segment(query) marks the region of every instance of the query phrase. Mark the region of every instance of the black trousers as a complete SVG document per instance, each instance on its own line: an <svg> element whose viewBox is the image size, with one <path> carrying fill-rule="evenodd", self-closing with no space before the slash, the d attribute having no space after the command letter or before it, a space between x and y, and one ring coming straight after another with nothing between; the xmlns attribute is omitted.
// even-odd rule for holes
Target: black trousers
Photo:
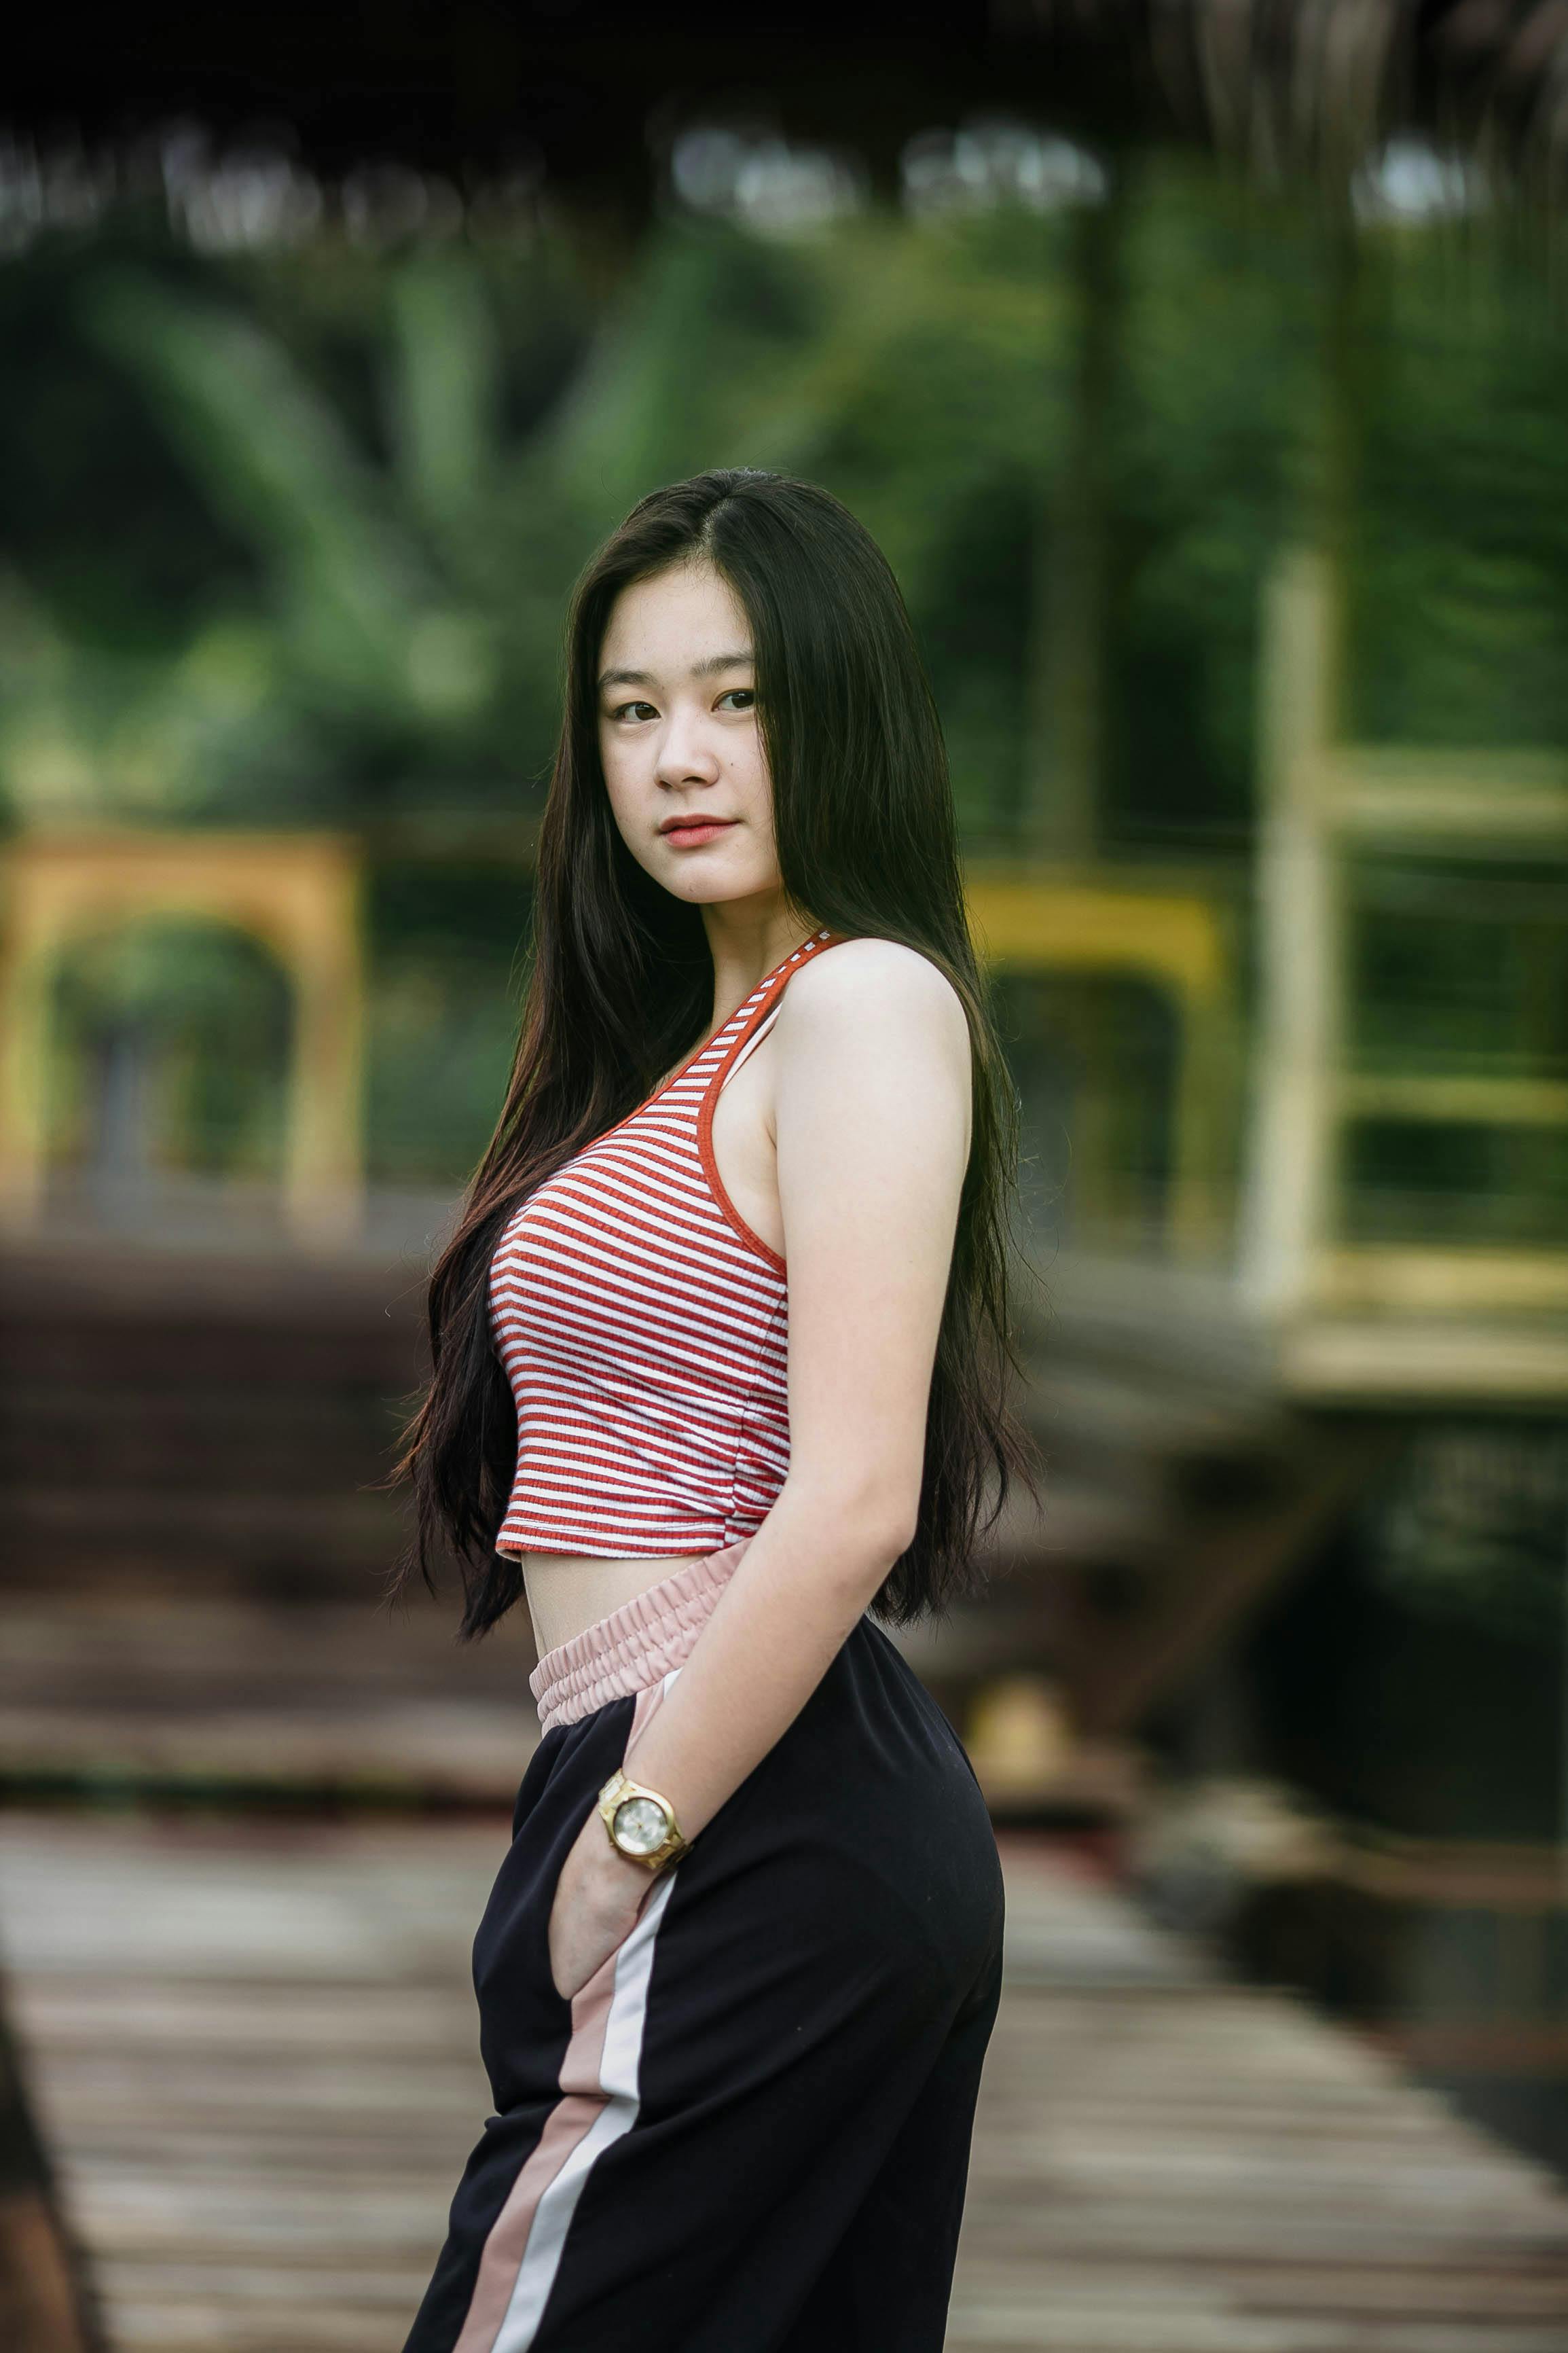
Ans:
<svg viewBox="0 0 1568 2353"><path fill-rule="evenodd" d="M561 1863L653 1694L621 1700L545 1736L521 1785L513 1837L475 1942L482 2048L496 2107L458 2186L446 2242L404 2353L941 2353L980 2073L999 1995L1003 1894L994 1839L973 1772L948 1722L884 1634L863 1619L795 1724L652 1891L629 1937L572 2004L558 1997L549 1971L548 1917Z"/></svg>

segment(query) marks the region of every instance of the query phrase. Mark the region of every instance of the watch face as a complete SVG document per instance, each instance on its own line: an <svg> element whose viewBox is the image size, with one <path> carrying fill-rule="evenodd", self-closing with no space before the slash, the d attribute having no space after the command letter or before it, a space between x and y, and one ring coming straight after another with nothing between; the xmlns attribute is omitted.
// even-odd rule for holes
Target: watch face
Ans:
<svg viewBox="0 0 1568 2353"><path fill-rule="evenodd" d="M665 1810L652 1798L635 1796L623 1800L614 1810L613 1833L616 1844L630 1856L642 1859L653 1854L666 1842L670 1826Z"/></svg>

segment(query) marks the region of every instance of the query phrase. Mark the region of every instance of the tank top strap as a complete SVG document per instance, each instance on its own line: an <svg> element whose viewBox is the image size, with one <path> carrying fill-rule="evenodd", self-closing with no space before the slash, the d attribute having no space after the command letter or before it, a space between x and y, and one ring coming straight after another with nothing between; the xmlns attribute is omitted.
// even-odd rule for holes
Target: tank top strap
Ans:
<svg viewBox="0 0 1568 2353"><path fill-rule="evenodd" d="M782 1009L783 997L791 978L803 964L850 936L825 929L813 935L759 987L753 1002L741 1009L736 1027L703 1090L704 1105L709 1111L720 1092L770 1029Z"/></svg>
<svg viewBox="0 0 1568 2353"><path fill-rule="evenodd" d="M727 1062L722 1074L723 1082L727 1082L744 1063L750 1055L767 1036L782 1009L781 993L763 1013L763 1018L748 1029L739 1043L738 1050Z"/></svg>

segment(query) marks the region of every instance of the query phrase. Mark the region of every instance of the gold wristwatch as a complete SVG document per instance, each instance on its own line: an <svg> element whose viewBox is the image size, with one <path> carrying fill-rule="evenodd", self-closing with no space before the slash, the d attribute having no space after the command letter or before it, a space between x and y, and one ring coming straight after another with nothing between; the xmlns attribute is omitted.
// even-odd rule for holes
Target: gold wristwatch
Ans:
<svg viewBox="0 0 1568 2353"><path fill-rule="evenodd" d="M621 1854L655 1873L685 1852L689 1843L679 1831L672 1807L665 1797L632 1780L618 1769L602 1788L596 1808L613 1846Z"/></svg>

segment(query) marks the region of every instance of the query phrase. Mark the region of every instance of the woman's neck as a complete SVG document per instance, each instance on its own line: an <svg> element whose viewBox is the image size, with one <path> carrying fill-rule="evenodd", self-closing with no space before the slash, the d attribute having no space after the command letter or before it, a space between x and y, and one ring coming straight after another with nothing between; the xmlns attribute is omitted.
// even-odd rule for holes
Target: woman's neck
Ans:
<svg viewBox="0 0 1568 2353"><path fill-rule="evenodd" d="M753 988L815 933L816 924L781 897L765 906L704 906L703 922L712 961L712 1024L718 1031L752 994Z"/></svg>

